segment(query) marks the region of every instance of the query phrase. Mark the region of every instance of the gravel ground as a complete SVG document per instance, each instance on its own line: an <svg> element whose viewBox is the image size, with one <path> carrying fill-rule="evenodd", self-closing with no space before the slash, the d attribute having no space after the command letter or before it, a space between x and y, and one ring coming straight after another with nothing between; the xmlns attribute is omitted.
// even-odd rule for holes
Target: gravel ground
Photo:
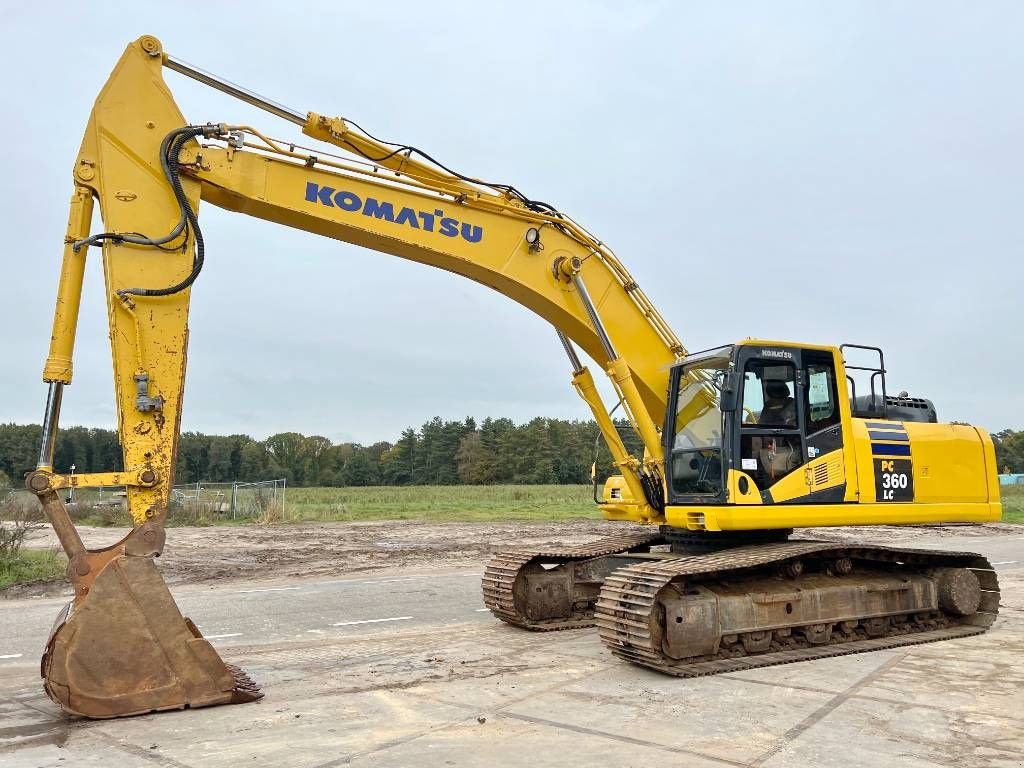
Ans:
<svg viewBox="0 0 1024 768"><path fill-rule="evenodd" d="M514 546L533 546L555 542L583 543L604 535L623 532L625 524L605 521L580 521L553 523L428 523L399 521L351 523L311 523L292 525L168 528L166 548L158 563L169 584L189 584L231 580L267 580L306 577L314 578L372 572L387 568L434 567L439 568L482 567L493 551ZM1020 534L1024 527L1004 524L894 527L887 526L809 529L796 532L798 537L913 546L916 539ZM127 533L127 529L81 527L81 534L88 547L111 545ZM63 582L15 587L2 594L13 597L61 592ZM32 534L28 545L34 547L58 546L52 532L48 527Z"/></svg>

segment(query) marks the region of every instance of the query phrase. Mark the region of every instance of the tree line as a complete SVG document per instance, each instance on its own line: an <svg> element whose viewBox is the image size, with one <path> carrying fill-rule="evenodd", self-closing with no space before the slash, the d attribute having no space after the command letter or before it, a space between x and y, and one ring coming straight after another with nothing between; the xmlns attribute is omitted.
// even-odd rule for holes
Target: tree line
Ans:
<svg viewBox="0 0 1024 768"><path fill-rule="evenodd" d="M326 437L290 432L275 434L260 442L246 435L217 436L194 432L183 433L179 442L175 483L249 481L284 477L292 485L325 486L491 484L577 484L590 482L591 466L597 456L599 477L603 479L614 469L595 422L537 418L520 425L507 418L486 418L478 425L474 418L449 422L437 416L418 428L405 429L395 442L381 441L368 446L348 442L335 444ZM67 474L73 464L77 473L120 470L124 467L116 431L83 427L60 429L53 463L56 471ZM0 429L0 485L17 484L35 467L41 435L40 425L1 424ZM1024 432L1007 429L993 434L999 472L1024 473ZM639 440L625 421L615 422L628 449L636 456L643 452Z"/></svg>
<svg viewBox="0 0 1024 768"><path fill-rule="evenodd" d="M366 446L352 442L334 443L326 437L289 432L275 434L262 441L240 434L225 436L183 432L178 445L175 483L249 481L284 477L290 485L319 486L502 484L577 484L590 482L591 466L597 456L599 476L611 474L614 465L594 422L539 418L518 425L508 418L486 418L478 424L473 418L452 422L435 417L418 428L405 429L395 442L382 441ZM66 474L74 464L76 473L122 470L122 458L116 431L75 426L59 431L54 460L55 471ZM40 425L1 424L0 429L0 486L6 481L16 485L35 466L41 434ZM639 440L625 421L615 422L628 448L637 456L643 451Z"/></svg>
<svg viewBox="0 0 1024 768"><path fill-rule="evenodd" d="M992 435L996 452L996 464L1000 473L1024 473L1024 431L1017 431L1006 429Z"/></svg>

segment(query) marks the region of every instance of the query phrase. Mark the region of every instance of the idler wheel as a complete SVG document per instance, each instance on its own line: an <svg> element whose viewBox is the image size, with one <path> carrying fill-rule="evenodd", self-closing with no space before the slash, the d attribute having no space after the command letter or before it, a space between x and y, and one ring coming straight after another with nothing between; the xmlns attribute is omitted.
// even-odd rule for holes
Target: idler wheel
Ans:
<svg viewBox="0 0 1024 768"><path fill-rule="evenodd" d="M973 572L964 568L949 568L940 570L937 575L938 596L940 607L948 613L961 616L967 616L976 613L980 605L981 599L981 589L979 580Z"/></svg>

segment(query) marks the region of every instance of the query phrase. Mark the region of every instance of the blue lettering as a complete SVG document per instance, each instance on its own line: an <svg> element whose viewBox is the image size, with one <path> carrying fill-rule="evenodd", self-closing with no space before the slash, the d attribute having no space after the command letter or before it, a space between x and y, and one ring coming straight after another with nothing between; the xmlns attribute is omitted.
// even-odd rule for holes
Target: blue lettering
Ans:
<svg viewBox="0 0 1024 768"><path fill-rule="evenodd" d="M408 224L414 228L419 229L419 225L417 220L416 213L410 208L404 207L399 213L395 221L398 224Z"/></svg>
<svg viewBox="0 0 1024 768"><path fill-rule="evenodd" d="M375 198L367 198L362 213L366 216L371 216L391 222L395 222L393 206L390 202L379 203Z"/></svg>
<svg viewBox="0 0 1024 768"><path fill-rule="evenodd" d="M461 227L461 234L464 239L471 243L478 243L482 238L482 227L465 223L463 223Z"/></svg>
<svg viewBox="0 0 1024 768"><path fill-rule="evenodd" d="M362 206L362 202L360 198L352 192L340 191L334 195L334 203L340 208L346 211L358 211Z"/></svg>
<svg viewBox="0 0 1024 768"><path fill-rule="evenodd" d="M423 229L429 232L433 232L434 219L434 215L421 211L417 212L423 223Z"/></svg>
<svg viewBox="0 0 1024 768"><path fill-rule="evenodd" d="M319 202L327 206L332 207L331 197L335 192L334 188L326 187L320 187L314 182L307 182L305 199L310 202Z"/></svg>
<svg viewBox="0 0 1024 768"><path fill-rule="evenodd" d="M442 208L434 209L432 213L427 211L421 211L408 207L401 208L396 217L394 204L369 197L364 201L355 193L326 186L321 186L313 181L306 181L305 200L312 203L317 203L330 207L336 207L349 212L361 211L363 215L429 232L438 232L445 237L461 237L469 243L478 243L482 241L483 233L483 226L461 223L455 218L445 217Z"/></svg>

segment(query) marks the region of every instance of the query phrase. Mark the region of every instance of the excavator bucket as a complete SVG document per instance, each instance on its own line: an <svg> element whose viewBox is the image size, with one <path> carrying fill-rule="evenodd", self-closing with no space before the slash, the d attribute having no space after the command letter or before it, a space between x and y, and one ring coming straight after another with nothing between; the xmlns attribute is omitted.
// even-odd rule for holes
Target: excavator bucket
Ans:
<svg viewBox="0 0 1024 768"><path fill-rule="evenodd" d="M63 608L48 641L41 668L46 692L66 712L93 718L108 718L158 711L253 701L263 697L259 687L241 670L225 663L189 619L182 616L152 558L121 555L110 560L95 579L85 596Z"/></svg>
<svg viewBox="0 0 1024 768"><path fill-rule="evenodd" d="M148 522L132 530L125 538L110 547L94 550L86 549L63 503L50 487L47 473L36 471L27 484L38 494L44 511L69 558L67 574L75 589L75 599L62 610L51 632L40 666L45 689L50 698L68 713L93 718L109 718L158 711L256 701L264 696L258 686L241 670L224 662L191 621L183 617L153 560L163 549L164 529L158 522Z"/></svg>

